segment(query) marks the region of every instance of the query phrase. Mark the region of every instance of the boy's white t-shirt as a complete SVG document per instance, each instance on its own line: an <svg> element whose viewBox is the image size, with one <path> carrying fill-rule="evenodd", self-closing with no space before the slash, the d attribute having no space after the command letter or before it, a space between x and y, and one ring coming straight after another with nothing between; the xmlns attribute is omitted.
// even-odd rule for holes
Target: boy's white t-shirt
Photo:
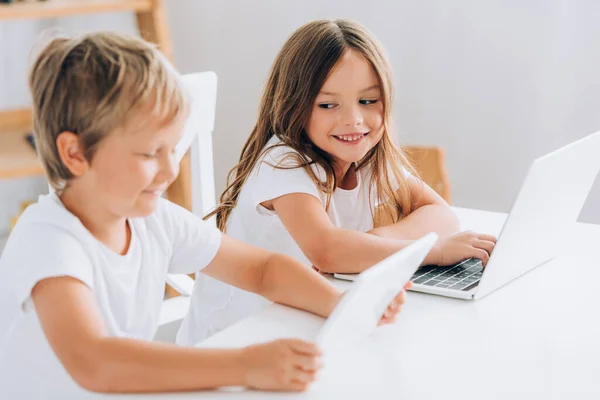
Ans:
<svg viewBox="0 0 600 400"><path fill-rule="evenodd" d="M238 201L227 222L227 235L250 244L272 251L289 255L311 268L311 264L289 233L276 213L265 208L260 203L293 193L303 193L315 196L325 208L327 196L320 191L304 168L275 168L274 166L292 167L298 163L288 155L298 153L292 148L285 146L278 146L268 151L243 185ZM177 336L177 344L192 345L236 322L270 303L256 294L246 292L210 278L200 277L197 281L192 297L190 312L184 320ZM327 213L333 225L340 228L365 232L373 228L373 210L378 204L375 192L369 193L369 177L367 171L361 170L358 174L358 185L352 190L336 189L332 196ZM325 173L319 166L311 165L312 170L321 181L325 181ZM267 144L267 148L280 143L279 138L273 137Z"/></svg>
<svg viewBox="0 0 600 400"><path fill-rule="evenodd" d="M81 281L91 289L109 336L152 340L157 328L167 273L192 273L202 269L212 261L220 246L221 234L217 229L186 210L160 198L156 211L148 217L130 219L131 241L127 254L119 255L94 238L77 217L70 213L55 194L41 196L37 203L27 208L12 233L0 258L0 291L3 303L0 307L0 391L2 398L81 398L90 394L78 387L65 370L51 348L41 328L31 296L31 291L38 282L46 278L62 276L70 276Z"/></svg>

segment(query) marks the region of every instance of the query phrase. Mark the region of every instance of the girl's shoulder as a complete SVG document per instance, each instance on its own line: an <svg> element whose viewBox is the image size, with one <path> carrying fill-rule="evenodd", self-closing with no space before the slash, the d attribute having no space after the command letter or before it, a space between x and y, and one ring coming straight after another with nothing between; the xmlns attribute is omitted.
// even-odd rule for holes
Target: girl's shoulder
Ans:
<svg viewBox="0 0 600 400"><path fill-rule="evenodd" d="M260 160L260 163L266 163L271 165L289 168L298 165L298 162L307 161L311 160L307 157L302 155L298 151L282 142L280 139L275 136L269 140L263 149L263 153Z"/></svg>
<svg viewBox="0 0 600 400"><path fill-rule="evenodd" d="M276 170L289 177L293 176L297 179L303 177L311 181L315 178L321 181L325 181L327 175L325 169L317 163L312 161L311 157L298 151L282 142L279 138L273 137L265 146L262 154L255 168L255 172L258 176L265 169L270 171L269 176Z"/></svg>

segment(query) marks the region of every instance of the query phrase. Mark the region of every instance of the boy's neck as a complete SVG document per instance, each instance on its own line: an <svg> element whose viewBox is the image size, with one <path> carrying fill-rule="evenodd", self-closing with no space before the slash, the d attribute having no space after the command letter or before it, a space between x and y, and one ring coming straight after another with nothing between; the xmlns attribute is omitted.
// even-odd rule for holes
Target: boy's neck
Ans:
<svg viewBox="0 0 600 400"><path fill-rule="evenodd" d="M93 191L81 188L75 185L67 187L59 197L66 209L79 219L86 229L99 241L116 253L123 255L128 251L131 238L131 231L126 218L115 215L98 203L98 198L91 195Z"/></svg>

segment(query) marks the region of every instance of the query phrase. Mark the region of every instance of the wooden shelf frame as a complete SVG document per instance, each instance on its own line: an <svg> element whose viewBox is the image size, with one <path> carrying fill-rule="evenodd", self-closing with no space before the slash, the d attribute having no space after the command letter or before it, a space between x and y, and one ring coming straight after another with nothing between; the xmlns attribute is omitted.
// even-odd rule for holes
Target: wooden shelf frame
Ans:
<svg viewBox="0 0 600 400"><path fill-rule="evenodd" d="M154 6L154 0L48 0L42 1L30 0L20 2L0 4L0 21L65 17L87 14L118 12L150 12Z"/></svg>
<svg viewBox="0 0 600 400"><path fill-rule="evenodd" d="M26 140L25 134L31 131L31 123L32 119L31 110L27 109L19 109L10 111L0 111L0 179L13 179L41 175L45 172L34 150Z"/></svg>
<svg viewBox="0 0 600 400"><path fill-rule="evenodd" d="M140 34L144 39L157 44L159 48L169 60L173 61L173 55L172 46L166 19L164 0L48 0L42 1L27 0L19 2L4 4L0 4L0 22L11 20L25 20L64 17L91 14L118 12L134 12ZM0 111L0 179L12 179L43 174L43 169L35 154L34 150L28 145L24 135L32 130L30 110L18 109L19 110ZM186 208L191 210L191 176L189 155L185 156L180 165L180 175L168 190L168 196L170 200Z"/></svg>

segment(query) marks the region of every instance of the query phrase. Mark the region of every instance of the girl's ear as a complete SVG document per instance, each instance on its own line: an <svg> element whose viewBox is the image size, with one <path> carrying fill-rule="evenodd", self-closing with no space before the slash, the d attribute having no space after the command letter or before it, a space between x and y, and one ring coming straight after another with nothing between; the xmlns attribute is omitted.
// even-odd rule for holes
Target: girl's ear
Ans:
<svg viewBox="0 0 600 400"><path fill-rule="evenodd" d="M64 131L57 136L56 145L62 162L69 170L73 176L78 177L84 174L89 168L89 163L86 158L78 137L74 132Z"/></svg>

